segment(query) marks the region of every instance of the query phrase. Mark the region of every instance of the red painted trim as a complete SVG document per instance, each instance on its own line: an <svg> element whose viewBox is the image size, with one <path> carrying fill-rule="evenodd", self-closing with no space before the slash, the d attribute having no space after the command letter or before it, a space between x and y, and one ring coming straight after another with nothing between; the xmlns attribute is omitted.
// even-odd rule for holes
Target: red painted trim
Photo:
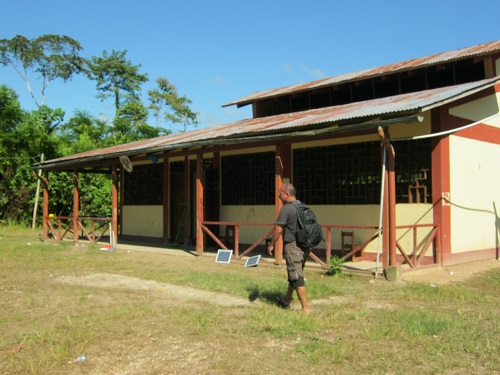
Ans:
<svg viewBox="0 0 500 375"><path fill-rule="evenodd" d="M489 125L480 124L475 126L462 130L454 134L454 135L468 139L472 139L488 143L500 145L500 129Z"/></svg>
<svg viewBox="0 0 500 375"><path fill-rule="evenodd" d="M432 167L432 178L433 184L432 191L433 213L433 222L441 227L440 233L441 237L440 243L441 245L441 254L451 254L451 212L450 207L442 204L442 192L450 192L450 172L449 137L437 137L433 138ZM435 133L443 131L444 126L448 127L453 120L449 121L449 117L447 109L441 108L432 109L431 114L432 132Z"/></svg>
<svg viewBox="0 0 500 375"><path fill-rule="evenodd" d="M499 255L497 249L491 248L492 249L474 250L466 252L451 254L445 254L443 261L443 266L448 266L456 264L464 263L468 263L476 261L486 260L491 259L498 259Z"/></svg>

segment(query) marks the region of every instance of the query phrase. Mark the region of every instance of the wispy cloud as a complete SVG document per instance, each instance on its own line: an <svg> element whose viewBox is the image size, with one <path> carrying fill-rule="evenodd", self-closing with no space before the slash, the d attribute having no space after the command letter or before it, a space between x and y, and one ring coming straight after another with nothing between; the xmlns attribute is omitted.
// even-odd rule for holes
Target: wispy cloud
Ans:
<svg viewBox="0 0 500 375"><path fill-rule="evenodd" d="M325 78L328 76L319 68L309 68L304 62L299 62L295 64L288 64L286 63L282 65L283 70L286 75L293 75L300 76L301 81L313 80Z"/></svg>
<svg viewBox="0 0 500 375"><path fill-rule="evenodd" d="M309 76L315 79L327 78L326 77L328 76L319 68L315 68L311 69L305 64L301 62L298 63L298 64L301 70L307 74Z"/></svg>
<svg viewBox="0 0 500 375"><path fill-rule="evenodd" d="M293 67L291 65L287 64L283 64L283 69L286 74L292 74L294 71Z"/></svg>
<svg viewBox="0 0 500 375"><path fill-rule="evenodd" d="M217 74L213 76L210 82L212 85L219 86L227 85L229 82L227 79L220 75Z"/></svg>

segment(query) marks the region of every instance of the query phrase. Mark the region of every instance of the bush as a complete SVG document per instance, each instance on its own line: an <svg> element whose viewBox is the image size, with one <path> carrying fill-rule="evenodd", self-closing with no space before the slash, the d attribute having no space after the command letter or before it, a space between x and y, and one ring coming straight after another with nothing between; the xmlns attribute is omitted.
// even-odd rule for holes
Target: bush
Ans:
<svg viewBox="0 0 500 375"><path fill-rule="evenodd" d="M333 276L343 276L344 259L337 256L332 256L330 259L330 268L327 272L328 275Z"/></svg>

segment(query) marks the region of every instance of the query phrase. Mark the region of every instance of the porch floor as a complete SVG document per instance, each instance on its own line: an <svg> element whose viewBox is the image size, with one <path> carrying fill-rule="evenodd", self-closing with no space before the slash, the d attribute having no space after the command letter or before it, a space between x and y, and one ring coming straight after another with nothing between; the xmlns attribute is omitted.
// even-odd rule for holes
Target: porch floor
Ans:
<svg viewBox="0 0 500 375"><path fill-rule="evenodd" d="M146 252L182 256L196 257L197 254L194 246L174 246L169 244L145 242L127 241L122 241L117 245L116 250L120 251L141 252ZM381 263L378 264L378 269L375 261L355 261L357 262L346 261L344 264L344 273L360 276L375 277L376 272L378 277L383 276L383 267ZM269 266L278 266L274 261L274 257L270 256L266 253L262 251L255 250L241 258L245 260L249 257L257 255L262 255L259 264ZM313 270L323 270L323 268L310 257L306 263L306 268ZM217 251L214 247L203 251L203 257L211 257L215 259ZM101 247L108 245L104 238L102 242L96 244ZM283 267L285 266L283 261Z"/></svg>

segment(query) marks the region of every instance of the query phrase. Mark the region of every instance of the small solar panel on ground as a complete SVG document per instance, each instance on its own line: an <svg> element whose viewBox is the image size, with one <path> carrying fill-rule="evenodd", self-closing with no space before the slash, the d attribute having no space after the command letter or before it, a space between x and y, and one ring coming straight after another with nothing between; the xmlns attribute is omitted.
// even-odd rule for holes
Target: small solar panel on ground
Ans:
<svg viewBox="0 0 500 375"><path fill-rule="evenodd" d="M217 253L217 254L215 262L220 263L230 263L233 251L234 250L227 250L219 249Z"/></svg>
<svg viewBox="0 0 500 375"><path fill-rule="evenodd" d="M246 260L245 267L248 267L257 266L260 260L261 256L262 255L256 255L258 256L254 256L250 257Z"/></svg>

